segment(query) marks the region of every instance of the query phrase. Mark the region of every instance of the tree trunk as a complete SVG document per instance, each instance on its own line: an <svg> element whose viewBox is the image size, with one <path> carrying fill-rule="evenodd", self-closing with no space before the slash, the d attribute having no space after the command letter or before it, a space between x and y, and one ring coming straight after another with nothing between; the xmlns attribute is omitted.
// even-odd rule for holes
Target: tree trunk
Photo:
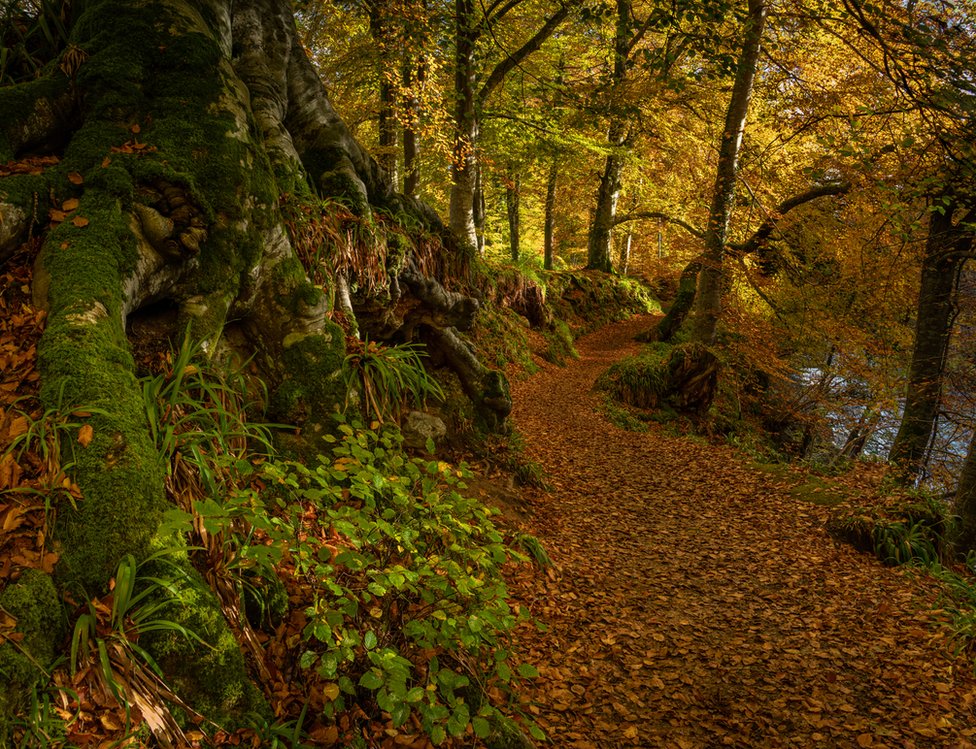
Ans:
<svg viewBox="0 0 976 749"><path fill-rule="evenodd" d="M413 197L417 197L419 191L420 177L420 166L419 162L420 150L419 120L420 110L419 98L413 94L406 104L406 122L403 128L403 148L404 194ZM426 78L426 64L422 59L413 69L410 62L405 65L403 77L405 90L410 91L415 85L422 86Z"/></svg>
<svg viewBox="0 0 976 749"><path fill-rule="evenodd" d="M396 42L391 36L389 26L391 8L385 0L370 0L368 4L370 19L369 23L370 35L378 50L378 95L379 105L377 117L378 145L377 161L385 169L392 185L399 186L399 179L397 159L398 133L398 124L395 114L394 87L389 77L396 68L393 52L393 48Z"/></svg>
<svg viewBox="0 0 976 749"><path fill-rule="evenodd" d="M509 232L511 258L514 263L519 262L520 256L520 176L516 173L511 175L510 183L506 185L506 203Z"/></svg>
<svg viewBox="0 0 976 749"><path fill-rule="evenodd" d="M596 207L588 238L588 251L586 268L603 271L608 273L612 272L611 252L613 228L615 224L616 209L621 185L622 159L616 154L607 155L598 191Z"/></svg>
<svg viewBox="0 0 976 749"><path fill-rule="evenodd" d="M331 106L296 33L289 0L88 0L78 3L70 42L87 53L72 81L54 64L46 79L0 89L0 163L58 146L61 160L42 174L0 177L0 215L11 216L76 200L74 215L46 233L34 272L34 297L49 313L38 353L44 407L66 414L76 410L93 435L69 470L84 500L58 504L56 535L62 553L54 577L61 592L83 602L103 593L123 556L144 560L172 539L159 536L167 503L162 461L152 438L126 332L127 317L145 307L163 302L178 308L181 325L211 353L225 344L224 325L234 322L235 344L267 386L273 418L301 426L303 438L314 448L345 392L339 373L345 356L343 331L327 319L327 297L308 281L287 233L278 202L283 192L320 209L316 194L341 197L363 216L380 206L411 215L445 243L439 262L446 267L453 243L428 208L394 193L386 174L355 142ZM249 679L244 658L218 603L193 569L198 583L179 593L185 604L166 616L198 634L211 648L165 634L139 644L149 648L179 693L209 718L221 724L267 708ZM502 374L485 369L472 355L455 365L491 386L491 392L477 394L480 411L499 428L511 406ZM428 279L414 317L439 323L440 316L423 313L423 305L448 299L443 325L469 322L478 303L457 293L445 298L436 279ZM186 552L179 552L172 562L188 568ZM401 267L414 267L408 255Z"/></svg>
<svg viewBox="0 0 976 749"><path fill-rule="evenodd" d="M679 331L693 305L696 293L697 282L702 266L702 258L698 257L687 265L683 270L680 277L677 295L664 318L660 321L656 327L638 336L639 340L647 342L655 341L670 342L675 334Z"/></svg>
<svg viewBox="0 0 976 749"><path fill-rule="evenodd" d="M971 550L976 549L976 433L974 433L970 443L965 461L960 476L955 498L955 514L959 517L958 530L954 542L959 552L964 554Z"/></svg>
<svg viewBox="0 0 976 749"><path fill-rule="evenodd" d="M473 0L455 0L455 134L450 201L450 229L472 250L476 250L478 243L474 213L476 189L476 149L478 138L478 122L475 100L475 79L476 75L474 54L477 35L475 14Z"/></svg>
<svg viewBox="0 0 976 749"><path fill-rule="evenodd" d="M628 271L632 247L633 235L629 230L620 248L619 259L619 275L626 276Z"/></svg>
<svg viewBox="0 0 976 749"><path fill-rule="evenodd" d="M620 193L623 162L622 152L627 136L627 126L619 115L613 115L608 130L608 145L610 149L601 176L593 219L588 236L587 268L612 273L611 251L613 230L615 223L618 198ZM618 89L626 80L632 6L631 0L617 0L617 13L614 43L614 63L610 81L613 89Z"/></svg>
<svg viewBox="0 0 976 749"><path fill-rule="evenodd" d="M555 214L558 172L558 161L554 158L551 163L547 182L547 189L545 203L544 234L544 270L553 270L554 240Z"/></svg>
<svg viewBox="0 0 976 749"><path fill-rule="evenodd" d="M482 168L479 162L475 164L475 178L473 200L473 216L475 229L476 245L479 255L483 255L485 250L485 237L486 203Z"/></svg>
<svg viewBox="0 0 976 749"><path fill-rule="evenodd" d="M955 311L955 294L960 271L964 262L962 255L970 249L973 241L972 234L959 226L971 220L973 216L967 216L957 224L953 224L953 207L947 205L944 212L931 212L930 217L917 308L915 339L902 420L889 454L889 460L896 464L903 479L910 482L917 478L924 468L926 452L933 435L940 406L946 361Z"/></svg>
<svg viewBox="0 0 976 749"><path fill-rule="evenodd" d="M740 149L759 57L766 12L765 0L748 0L748 16L745 22L744 38L722 135L708 223L705 234L702 269L699 275L694 314L691 331L693 339L708 345L714 341L716 326L721 313L721 298L724 288L724 260L728 231L734 199Z"/></svg>
<svg viewBox="0 0 976 749"><path fill-rule="evenodd" d="M450 227L472 249L482 249L483 233L479 234L479 228L483 228L484 214L483 196L478 185L477 146L481 113L490 95L511 71L542 46L569 14L572 4L563 2L534 34L517 49L504 57L483 80L480 89L475 93L476 68L475 63L475 48L482 31L489 29L520 2L493 3L486 9L482 6L486 16L477 19L473 0L455 0L455 127L454 160L450 201Z"/></svg>

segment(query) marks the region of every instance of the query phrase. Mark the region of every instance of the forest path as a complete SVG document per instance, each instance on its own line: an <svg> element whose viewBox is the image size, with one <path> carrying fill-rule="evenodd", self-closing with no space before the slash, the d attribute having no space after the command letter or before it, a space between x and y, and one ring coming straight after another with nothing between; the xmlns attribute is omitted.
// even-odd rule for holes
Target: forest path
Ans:
<svg viewBox="0 0 976 749"><path fill-rule="evenodd" d="M824 532L824 508L800 502L730 447L665 434L661 429L637 433L620 430L599 413L600 397L590 390L596 377L611 363L638 349L631 337L651 323L638 318L602 329L578 341L580 359L563 368L551 367L513 386L515 424L526 440L528 455L542 464L553 491L527 490L528 526L542 541L559 571L554 576L519 574L512 584L513 595L550 629L545 633L523 630L518 640L541 674L527 689L533 715L557 749L750 747L972 747L976 729L976 684L969 661L948 652L946 629L934 626L939 614L928 611L934 586L836 543Z"/></svg>

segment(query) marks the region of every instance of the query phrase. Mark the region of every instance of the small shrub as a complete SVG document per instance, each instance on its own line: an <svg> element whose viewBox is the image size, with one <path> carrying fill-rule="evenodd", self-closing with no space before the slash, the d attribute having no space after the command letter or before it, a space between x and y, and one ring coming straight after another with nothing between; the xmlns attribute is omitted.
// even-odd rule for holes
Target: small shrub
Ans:
<svg viewBox="0 0 976 749"><path fill-rule="evenodd" d="M289 550L304 586L314 585L306 604L302 668L326 683L325 719L331 718L357 704L378 719L383 712L399 727L415 716L435 744L470 731L483 740L508 720L499 706L488 702L489 691L511 696L512 681L536 673L530 665L515 666L508 636L522 617L508 606L500 567L511 559L527 559L507 546L483 505L462 495L466 470L441 462L407 458L401 451L399 430L388 427L373 432L341 423L332 456L312 468L296 463L269 464L265 474L295 524L293 538L301 540ZM531 724L529 731L541 735Z"/></svg>
<svg viewBox="0 0 976 749"><path fill-rule="evenodd" d="M362 417L368 421L396 420L409 400L420 408L430 396L442 401L444 395L440 386L424 367L423 359L426 355L422 348L411 344L387 347L368 341L354 341L344 363L344 375L348 393L358 392Z"/></svg>

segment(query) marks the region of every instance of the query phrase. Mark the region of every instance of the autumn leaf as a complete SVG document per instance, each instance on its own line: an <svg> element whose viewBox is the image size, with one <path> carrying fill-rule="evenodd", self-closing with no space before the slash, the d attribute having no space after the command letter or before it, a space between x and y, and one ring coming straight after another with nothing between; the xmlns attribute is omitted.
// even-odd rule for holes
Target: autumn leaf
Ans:
<svg viewBox="0 0 976 749"><path fill-rule="evenodd" d="M89 424L84 424L79 430L77 441L84 447L88 447L93 439L93 427Z"/></svg>
<svg viewBox="0 0 976 749"><path fill-rule="evenodd" d="M76 198L71 198L62 202L62 210L66 212L72 211L78 208L79 204L79 200Z"/></svg>
<svg viewBox="0 0 976 749"><path fill-rule="evenodd" d="M75 185L79 185L83 184L84 178L78 171L73 171L68 173L67 177L70 182Z"/></svg>
<svg viewBox="0 0 976 749"><path fill-rule="evenodd" d="M76 216L70 221L74 226L79 228L83 228L89 225L90 222L89 219L82 216Z"/></svg>

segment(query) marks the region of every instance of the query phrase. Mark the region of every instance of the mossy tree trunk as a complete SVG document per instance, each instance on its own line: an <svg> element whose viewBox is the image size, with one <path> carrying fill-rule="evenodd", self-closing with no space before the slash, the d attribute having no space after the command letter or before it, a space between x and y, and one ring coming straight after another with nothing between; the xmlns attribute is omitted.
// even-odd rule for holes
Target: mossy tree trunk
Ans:
<svg viewBox="0 0 976 749"><path fill-rule="evenodd" d="M314 203L318 195L339 197L365 217L375 206L437 222L417 201L395 194L386 175L352 138L333 109L296 35L290 2L282 0L76 0L70 34L73 69L52 64L49 77L0 90L0 163L34 153L56 153L61 160L41 175L0 178L0 208L5 216L43 216L72 199L78 206L46 234L35 268L35 301L48 310L47 327L38 350L43 402L50 408L88 410L94 439L79 452L72 473L85 499L57 508L61 559L55 574L58 588L82 601L104 592L119 561L129 553L141 561L164 544L158 531L165 510L164 467L151 439L125 328L130 314L161 301L177 307L181 323L211 351L222 345L222 333L232 320L269 391L275 418L301 424L307 440L317 439L340 397L344 333L328 319L327 297L308 281L286 232L278 204L283 192ZM208 717L221 722L261 707L262 699L248 680L244 660L214 598L203 587L186 592L184 609L173 615L215 647L208 651L186 643L163 643L156 655L175 685Z"/></svg>

